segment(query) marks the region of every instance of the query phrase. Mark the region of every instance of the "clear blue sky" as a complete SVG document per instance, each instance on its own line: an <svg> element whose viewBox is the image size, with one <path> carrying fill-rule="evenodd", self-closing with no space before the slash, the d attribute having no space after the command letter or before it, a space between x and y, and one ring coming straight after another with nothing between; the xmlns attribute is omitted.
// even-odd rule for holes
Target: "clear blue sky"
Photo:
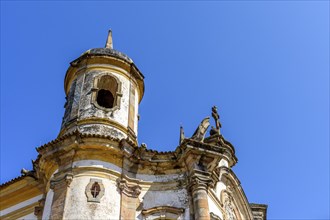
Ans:
<svg viewBox="0 0 330 220"><path fill-rule="evenodd" d="M1 183L19 175L22 167L31 169L31 160L37 157L35 148L57 137L64 111L65 96L63 86L64 76L70 62L89 48L104 47L108 28L113 29L114 48L128 54L145 75L146 92L140 106L139 143L145 142L150 148L162 151L174 150L178 143L180 123L184 126L186 135L190 136L203 118L211 113L211 107L217 104L221 118L223 135L235 146L239 162L234 168L250 202L269 204L268 219L329 219L329 1L319 1L173 2L46 2L1 2Z"/></svg>

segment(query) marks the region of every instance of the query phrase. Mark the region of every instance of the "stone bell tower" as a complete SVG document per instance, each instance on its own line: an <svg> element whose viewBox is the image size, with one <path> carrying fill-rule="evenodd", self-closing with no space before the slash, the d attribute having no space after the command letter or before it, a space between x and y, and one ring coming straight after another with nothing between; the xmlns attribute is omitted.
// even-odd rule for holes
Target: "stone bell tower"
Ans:
<svg viewBox="0 0 330 220"><path fill-rule="evenodd" d="M65 113L63 118L60 132L57 139L36 149L39 153L37 173L39 177L47 187L45 188L44 207L40 218L45 219L125 219L125 212L130 209L121 208L131 202L121 193L131 190L120 177L126 173L123 169L127 159L137 146L138 118L138 106L144 94L144 77L129 57L124 54L113 49L112 32L109 32L105 48L97 48L88 50L75 60L71 62L65 77L64 86L66 94Z"/></svg>
<svg viewBox="0 0 330 220"><path fill-rule="evenodd" d="M65 90L67 97L61 131L59 136L69 133L75 130L85 133L90 133L102 135L108 135L118 138L128 138L136 143L138 122L138 105L142 98L144 93L144 77L129 57L124 54L113 49L112 34L110 30L105 48L101 48L91 49L82 54L79 58L71 62L66 74L65 81Z"/></svg>

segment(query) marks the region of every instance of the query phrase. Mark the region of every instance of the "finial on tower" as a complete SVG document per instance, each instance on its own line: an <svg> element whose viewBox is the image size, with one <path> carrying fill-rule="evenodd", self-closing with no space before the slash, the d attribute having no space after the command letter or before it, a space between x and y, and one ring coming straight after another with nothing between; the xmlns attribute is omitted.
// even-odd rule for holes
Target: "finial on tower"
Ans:
<svg viewBox="0 0 330 220"><path fill-rule="evenodd" d="M106 45L105 47L108 48L113 49L113 48L112 33L111 28L108 33L108 35Z"/></svg>

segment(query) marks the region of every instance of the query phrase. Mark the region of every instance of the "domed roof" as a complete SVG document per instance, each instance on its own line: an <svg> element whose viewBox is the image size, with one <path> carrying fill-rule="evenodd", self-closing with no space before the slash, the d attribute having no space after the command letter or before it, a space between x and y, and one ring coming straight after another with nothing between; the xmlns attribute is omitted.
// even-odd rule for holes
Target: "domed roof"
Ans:
<svg viewBox="0 0 330 220"><path fill-rule="evenodd" d="M134 64L133 60L125 54L114 49L113 50L112 32L113 31L109 30L107 41L105 47L106 48L96 48L90 49L85 52L79 57L70 63L73 66L80 62L82 60L86 57L95 56L102 56L113 57L124 61L130 64Z"/></svg>
<svg viewBox="0 0 330 220"><path fill-rule="evenodd" d="M133 60L127 56L127 55L123 53L118 51L111 48L94 48L89 50L88 50L81 55L82 56L86 55L85 54L97 56L112 56L123 60L129 63L133 63Z"/></svg>
<svg viewBox="0 0 330 220"><path fill-rule="evenodd" d="M86 51L80 56L76 59L70 63L73 66L80 62L82 60L86 57L97 56L104 56L113 57L124 61L130 64L132 64L134 63L132 59L125 54L111 48L94 48Z"/></svg>
<svg viewBox="0 0 330 220"><path fill-rule="evenodd" d="M111 64L120 67L124 68L129 74L137 80L138 85L140 92L141 90L140 102L142 98L144 93L144 76L137 67L134 63L132 59L125 54L114 49L113 48L112 37L112 33L110 29L105 47L106 48L96 48L90 49L83 53L78 58L71 62L66 74L65 79L64 86L66 94L68 95L71 83L76 76L76 72L77 72L79 68L87 63L92 64L98 63Z"/></svg>

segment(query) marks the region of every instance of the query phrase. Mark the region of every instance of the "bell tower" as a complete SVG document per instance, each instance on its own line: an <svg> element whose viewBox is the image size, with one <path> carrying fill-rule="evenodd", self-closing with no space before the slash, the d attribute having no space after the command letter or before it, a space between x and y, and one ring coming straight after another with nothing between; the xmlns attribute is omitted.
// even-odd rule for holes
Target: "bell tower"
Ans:
<svg viewBox="0 0 330 220"><path fill-rule="evenodd" d="M113 49L112 33L110 29L105 48L99 48L91 49L85 52L77 59L71 62L66 74L64 84L66 95L65 113L63 118L61 130L59 136L60 136L76 131L100 135L105 135L120 139L127 138L136 143L137 143L138 122L138 106L144 94L144 77L130 58L126 55Z"/></svg>
<svg viewBox="0 0 330 220"><path fill-rule="evenodd" d="M64 85L66 96L65 111L60 132L57 138L51 142L38 148L39 158L35 161L38 179L46 186L43 198L45 209L40 215L40 219L88 219L92 218L99 219L127 219L124 213L136 213L119 208L131 199L121 195L125 192L125 187L118 188L118 184L126 181L123 177L127 175L132 175L128 169L129 159L138 147L137 143L138 121L138 107L144 93L144 76L127 55L113 49L112 32L110 31L104 48L96 48L88 50L75 60L71 62L65 76Z"/></svg>

